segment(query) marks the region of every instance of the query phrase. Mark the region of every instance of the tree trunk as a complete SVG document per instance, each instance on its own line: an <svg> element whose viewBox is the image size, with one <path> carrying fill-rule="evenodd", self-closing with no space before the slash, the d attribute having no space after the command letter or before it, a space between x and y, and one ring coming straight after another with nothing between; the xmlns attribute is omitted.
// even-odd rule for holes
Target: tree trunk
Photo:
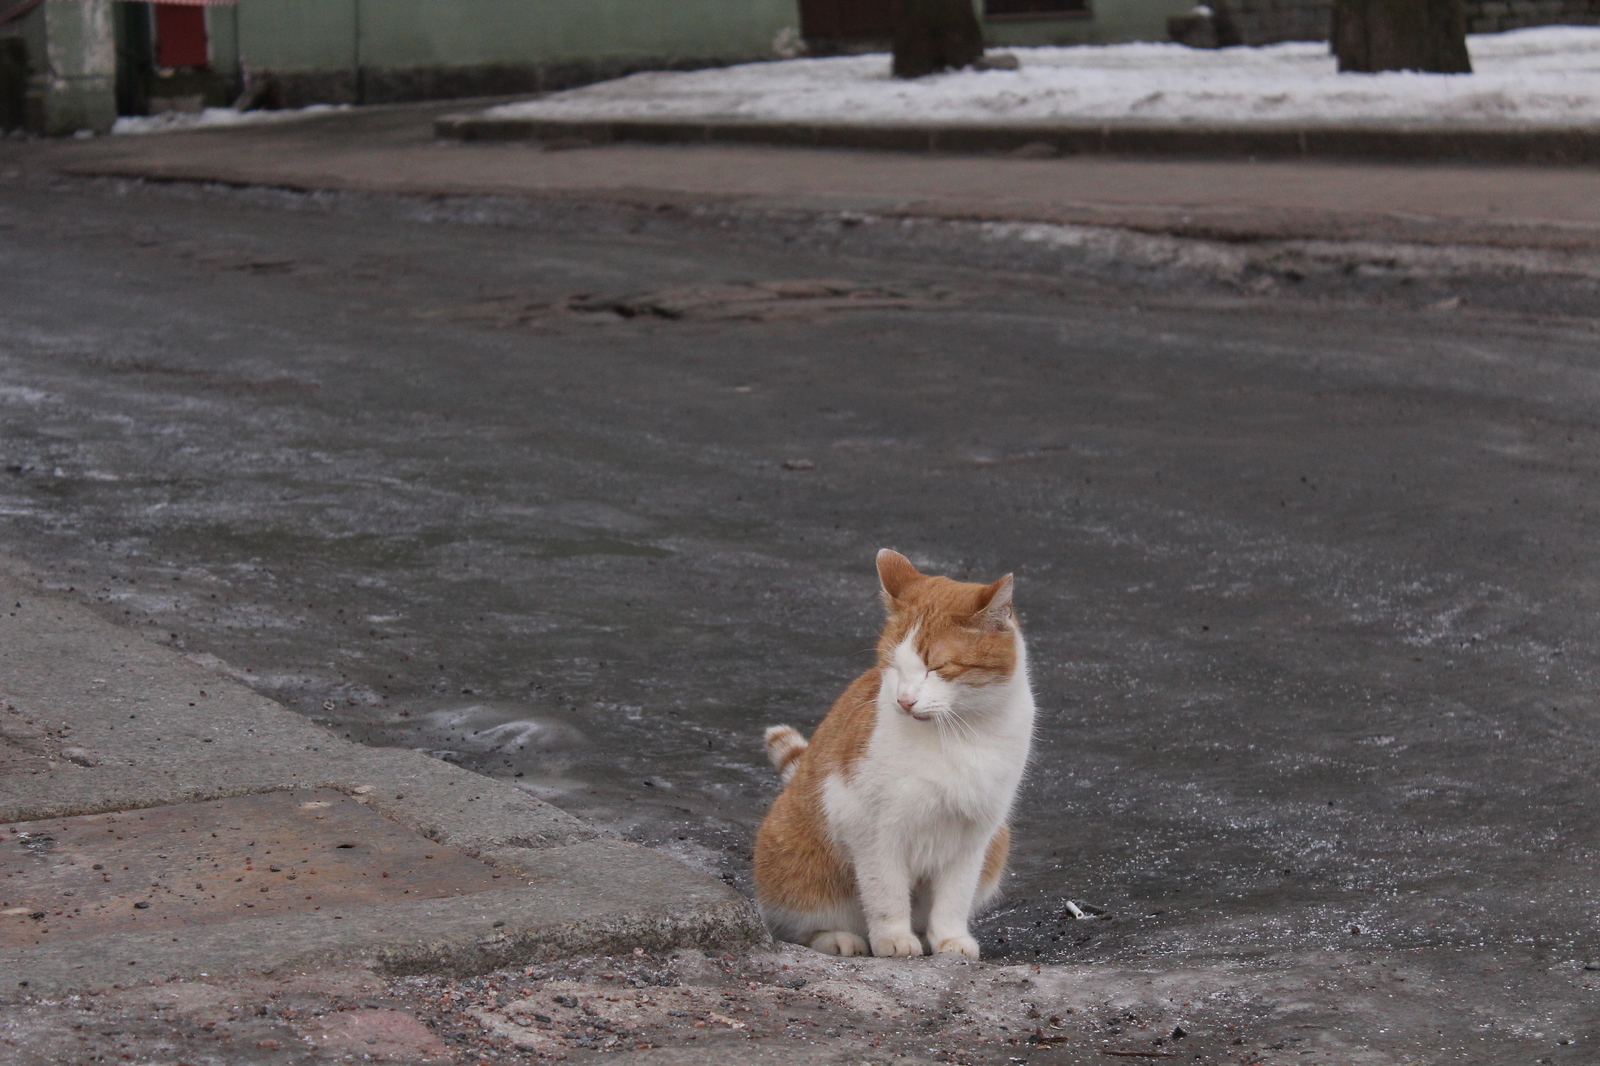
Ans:
<svg viewBox="0 0 1600 1066"><path fill-rule="evenodd" d="M1462 0L1335 0L1331 31L1332 46L1340 72L1371 72L1405 70L1438 73L1471 73L1471 66L1465 42L1465 17Z"/></svg>
<svg viewBox="0 0 1600 1066"><path fill-rule="evenodd" d="M982 34L971 0L901 0L895 26L893 45L893 75L902 78L914 78L950 69L967 67L984 54Z"/></svg>

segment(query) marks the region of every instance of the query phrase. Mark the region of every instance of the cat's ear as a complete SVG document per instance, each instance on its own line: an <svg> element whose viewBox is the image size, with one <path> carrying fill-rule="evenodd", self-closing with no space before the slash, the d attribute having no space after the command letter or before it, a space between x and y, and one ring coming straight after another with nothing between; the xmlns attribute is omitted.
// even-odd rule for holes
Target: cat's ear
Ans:
<svg viewBox="0 0 1600 1066"><path fill-rule="evenodd" d="M908 559L899 553L889 549L883 549L877 554L876 563L881 585L887 602L897 599L911 584L922 576Z"/></svg>
<svg viewBox="0 0 1600 1066"><path fill-rule="evenodd" d="M985 588L983 605L976 614L975 618L980 629L991 632L1003 632L1009 629L1013 616L1012 600L1013 590L1013 575L1007 574Z"/></svg>

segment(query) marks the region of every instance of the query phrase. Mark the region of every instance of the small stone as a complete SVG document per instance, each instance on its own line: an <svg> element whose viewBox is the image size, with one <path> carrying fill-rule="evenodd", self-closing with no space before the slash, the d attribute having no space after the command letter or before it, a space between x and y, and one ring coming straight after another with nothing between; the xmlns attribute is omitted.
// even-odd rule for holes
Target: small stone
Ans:
<svg viewBox="0 0 1600 1066"><path fill-rule="evenodd" d="M801 458L783 460L782 466L786 469L794 471L807 471L815 468L815 464L812 460Z"/></svg>
<svg viewBox="0 0 1600 1066"><path fill-rule="evenodd" d="M973 68L979 71L996 70L1015 71L1020 69L1021 65L1019 58L1015 54L1004 52L995 52L983 55L973 62Z"/></svg>
<svg viewBox="0 0 1600 1066"><path fill-rule="evenodd" d="M139 901L133 904L135 909L148 909L151 905L149 901Z"/></svg>
<svg viewBox="0 0 1600 1066"><path fill-rule="evenodd" d="M1054 145L1049 142L1041 140L1027 142L1010 153L1013 158L1022 159L1050 159L1055 158L1061 154L1060 150Z"/></svg>
<svg viewBox="0 0 1600 1066"><path fill-rule="evenodd" d="M1171 1033L1171 1038L1175 1040L1184 1038L1189 1034L1181 1026L1174 1028Z"/></svg>
<svg viewBox="0 0 1600 1066"><path fill-rule="evenodd" d="M256 1041L255 1046L259 1048L268 1049L275 1049L281 1046L280 1041L270 1038L266 1038Z"/></svg>

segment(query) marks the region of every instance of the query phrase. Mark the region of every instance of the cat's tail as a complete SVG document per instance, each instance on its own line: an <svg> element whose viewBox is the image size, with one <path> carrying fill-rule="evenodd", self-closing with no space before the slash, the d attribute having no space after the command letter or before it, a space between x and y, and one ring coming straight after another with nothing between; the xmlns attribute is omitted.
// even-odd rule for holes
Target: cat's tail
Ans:
<svg viewBox="0 0 1600 1066"><path fill-rule="evenodd" d="M764 734L765 748L770 760L781 776L782 780L786 783L791 779L798 768L800 758L809 746L807 740L794 728L784 725L769 727Z"/></svg>

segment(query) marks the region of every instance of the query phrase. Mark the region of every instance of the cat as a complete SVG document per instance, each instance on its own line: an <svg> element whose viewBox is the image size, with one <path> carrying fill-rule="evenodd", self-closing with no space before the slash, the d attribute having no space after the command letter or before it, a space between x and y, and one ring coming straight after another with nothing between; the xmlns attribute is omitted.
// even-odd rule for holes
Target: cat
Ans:
<svg viewBox="0 0 1600 1066"><path fill-rule="evenodd" d="M888 620L877 645L877 664L846 688L808 742L791 726L773 726L765 732L765 750L786 784L759 829L754 858L758 907L775 937L836 955L908 956L954 952L976 959L980 948L968 930L968 920L997 894L1010 848L1009 817L1029 755L1035 710L1022 635L1012 604L1012 574L985 586L922 574L901 554L884 548L876 560Z"/></svg>

